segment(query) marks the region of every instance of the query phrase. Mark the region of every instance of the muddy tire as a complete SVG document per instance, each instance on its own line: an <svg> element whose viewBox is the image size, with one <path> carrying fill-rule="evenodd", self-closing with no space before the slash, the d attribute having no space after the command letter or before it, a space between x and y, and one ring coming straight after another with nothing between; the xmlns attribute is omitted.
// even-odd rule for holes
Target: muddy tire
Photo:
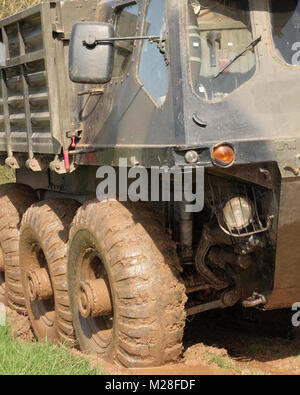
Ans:
<svg viewBox="0 0 300 395"><path fill-rule="evenodd" d="M161 223L147 206L139 204L123 204L113 201L91 202L81 207L73 221L70 234L68 270L69 290L75 330L81 349L87 352L96 352L108 361L114 361L128 367L136 367L159 366L176 360L181 356L183 331L185 324L185 312L184 308L186 300L185 288L180 279L180 267L174 244L168 238Z"/></svg>
<svg viewBox="0 0 300 395"><path fill-rule="evenodd" d="M21 281L21 276L19 264L19 230L20 224L23 214L32 204L38 200L36 192L31 188L22 184L8 184L0 186L0 301L4 301L11 309L15 310L19 313L26 314L25 301Z"/></svg>
<svg viewBox="0 0 300 395"><path fill-rule="evenodd" d="M46 340L74 345L75 340L67 286L67 245L69 234L69 229L74 216L79 205L75 201L68 199L55 199L40 202L31 206L25 213L21 224L20 249L22 281L28 314L35 334L38 340Z"/></svg>

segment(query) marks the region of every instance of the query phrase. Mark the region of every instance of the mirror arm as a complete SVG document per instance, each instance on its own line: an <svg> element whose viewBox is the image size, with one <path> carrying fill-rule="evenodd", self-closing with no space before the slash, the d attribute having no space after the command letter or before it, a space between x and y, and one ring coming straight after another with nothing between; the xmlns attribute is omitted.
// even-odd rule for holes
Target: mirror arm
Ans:
<svg viewBox="0 0 300 395"><path fill-rule="evenodd" d="M83 41L83 46L87 47L88 48L94 48L99 45L100 45L117 41L126 41L143 40L147 40L151 43L158 43L158 45L161 41L161 36L135 36L133 37L118 37L100 40L91 37L87 40Z"/></svg>

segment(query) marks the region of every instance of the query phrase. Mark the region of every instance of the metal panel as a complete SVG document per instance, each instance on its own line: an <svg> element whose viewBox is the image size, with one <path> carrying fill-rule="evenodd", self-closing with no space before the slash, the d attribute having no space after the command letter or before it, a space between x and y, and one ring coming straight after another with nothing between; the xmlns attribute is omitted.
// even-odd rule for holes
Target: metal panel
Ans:
<svg viewBox="0 0 300 395"><path fill-rule="evenodd" d="M6 19L0 22L2 34L2 39L6 47L6 65L1 71L2 96L0 100L0 141L3 125L6 133L6 148L8 156L12 156L13 152L28 152L28 157L32 159L34 152L49 153L55 152L52 141L47 82L47 74L45 63L44 38L42 32L42 23L44 3ZM40 135L47 140L47 146L39 144ZM0 144L1 150L4 144Z"/></svg>
<svg viewBox="0 0 300 395"><path fill-rule="evenodd" d="M62 148L68 146L69 142L65 136L72 128L72 108L71 104L74 99L74 89L68 77L67 65L68 61L69 32L74 23L85 18L95 18L96 0L71 2L64 10L64 3L60 1L45 2L0 21L0 41L5 45L6 53L5 65L0 66L1 87L0 92L0 153L6 151L9 157L18 152L28 152L28 158L32 158L34 153L53 154L60 153ZM59 24L62 34L55 34L55 29ZM65 27L67 35L63 34Z"/></svg>
<svg viewBox="0 0 300 395"><path fill-rule="evenodd" d="M294 303L300 301L300 273L299 269L300 255L300 245L299 241L300 227L300 212L298 204L298 199L300 192L300 184L299 179L293 178L286 178L282 180L278 229L275 272L274 283L274 289L269 298L268 303L265 307L267 309L275 309L289 307Z"/></svg>

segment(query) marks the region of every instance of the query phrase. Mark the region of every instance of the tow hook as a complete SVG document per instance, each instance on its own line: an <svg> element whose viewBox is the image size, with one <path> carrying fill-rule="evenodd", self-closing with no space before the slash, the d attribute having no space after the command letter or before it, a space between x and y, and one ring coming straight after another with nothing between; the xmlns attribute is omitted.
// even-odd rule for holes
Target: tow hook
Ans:
<svg viewBox="0 0 300 395"><path fill-rule="evenodd" d="M255 307L264 304L266 304L267 301L265 296L254 292L252 296L242 302L243 307L248 308Z"/></svg>

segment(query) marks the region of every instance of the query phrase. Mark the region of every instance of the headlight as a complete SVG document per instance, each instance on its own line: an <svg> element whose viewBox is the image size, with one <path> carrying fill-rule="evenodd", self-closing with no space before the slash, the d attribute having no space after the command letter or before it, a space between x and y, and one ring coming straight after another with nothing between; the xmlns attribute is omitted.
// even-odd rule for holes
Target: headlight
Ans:
<svg viewBox="0 0 300 395"><path fill-rule="evenodd" d="M252 222L253 216L253 205L250 201L245 198L241 197L234 197L227 202L223 209L223 214L224 220L226 224L230 230L235 230L233 229L240 230L245 228Z"/></svg>

